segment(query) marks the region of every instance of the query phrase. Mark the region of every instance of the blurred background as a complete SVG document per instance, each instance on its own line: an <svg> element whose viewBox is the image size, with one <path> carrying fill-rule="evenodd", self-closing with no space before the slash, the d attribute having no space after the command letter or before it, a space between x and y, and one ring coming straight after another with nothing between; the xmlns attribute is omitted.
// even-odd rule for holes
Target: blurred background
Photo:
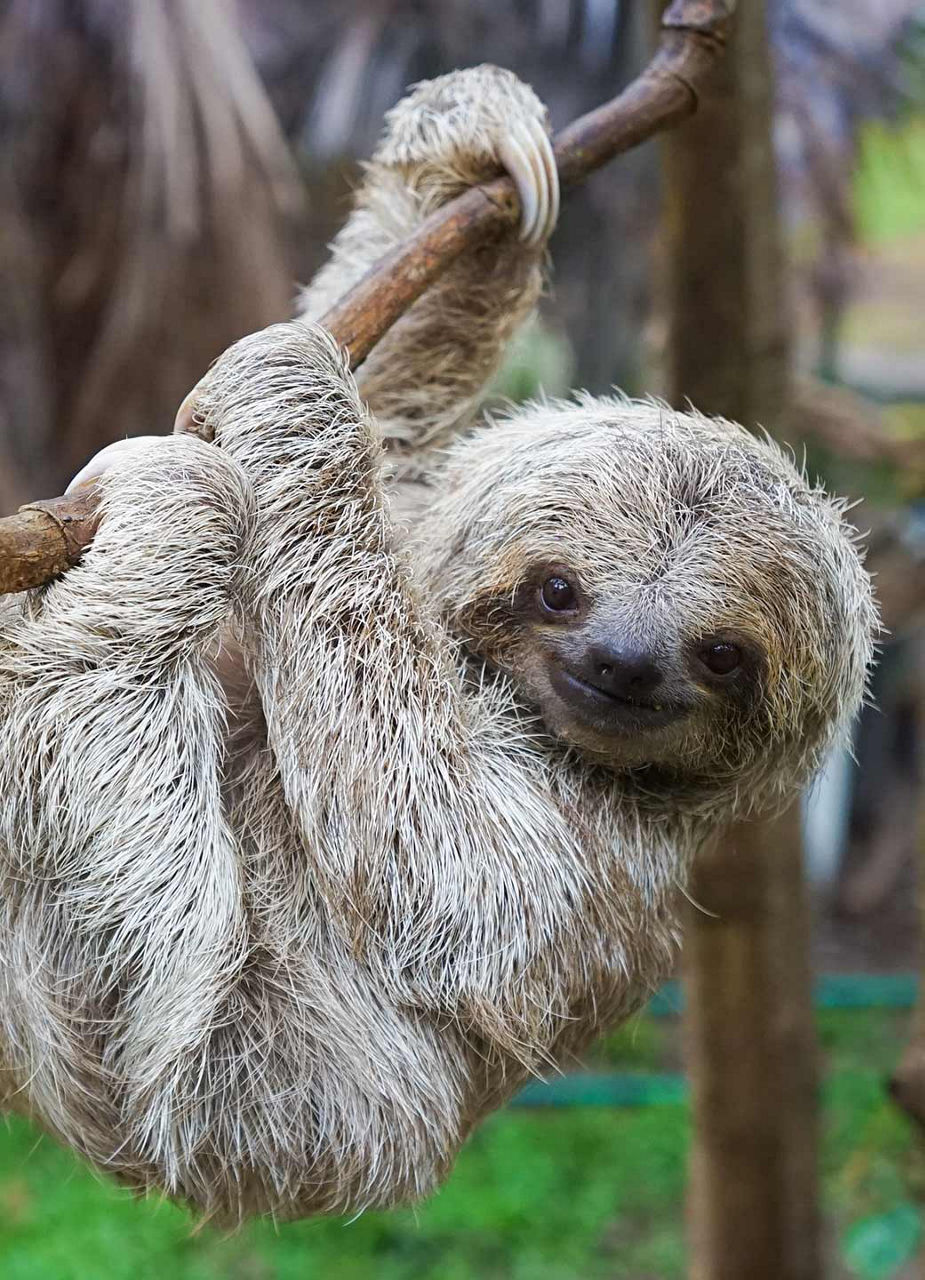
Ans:
<svg viewBox="0 0 925 1280"><path fill-rule="evenodd" d="M777 1120L771 1137L810 1165L812 1215L790 1230L811 1241L804 1264L772 1263L754 1275L924 1279L925 1016L916 1012L925 857L922 787L925 696L925 8L913 0L768 0L754 44L732 59L724 93L697 124L622 156L567 199L551 246L555 280L537 321L517 344L495 390L509 400L581 387L660 394L774 429L828 485L856 500L889 631L853 756L833 759L790 835L812 908L796 941L766 921L757 948L806 956L814 985L800 1055L811 1087L806 1123L792 1140ZM30 498L53 496L102 444L129 434L169 431L177 405L211 360L235 337L290 314L296 286L321 264L386 110L412 81L485 60L511 67L539 91L557 128L612 96L642 70L653 50L660 4L644 0L0 0L0 516ZM704 1037L704 1009L719 986L695 944L686 1000L695 1012L685 1031L683 986L672 985L568 1079L537 1086L475 1134L445 1191L417 1211L283 1226L256 1224L228 1238L166 1203L138 1202L100 1181L20 1119L0 1129L0 1263L5 1278L155 1277L273 1279L294 1276L672 1280L685 1275L716 1276L687 1194L691 1138L711 1123L697 1078L725 1094ZM753 992L744 1016L772 1021L804 980L792 972ZM726 1156L756 1163L746 1117ZM714 323L719 300L740 289L735 323ZM725 209L710 206L714 168L726 182ZM785 913L798 918L799 884L787 890ZM756 1110L774 1110L751 1081Z"/></svg>

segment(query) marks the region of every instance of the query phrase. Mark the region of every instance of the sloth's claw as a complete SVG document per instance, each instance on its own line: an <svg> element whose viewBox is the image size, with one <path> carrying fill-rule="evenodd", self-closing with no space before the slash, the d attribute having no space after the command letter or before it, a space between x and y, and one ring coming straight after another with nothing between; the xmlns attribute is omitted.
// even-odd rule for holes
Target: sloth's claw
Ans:
<svg viewBox="0 0 925 1280"><path fill-rule="evenodd" d="M559 201L558 177L550 141L539 122L532 120L519 125L500 141L498 149L499 159L515 183L521 205L521 240L532 249L541 246L552 232L558 215Z"/></svg>
<svg viewBox="0 0 925 1280"><path fill-rule="evenodd" d="M502 140L499 146L499 157L507 172L514 180L521 206L521 238L529 244L537 224L542 189L528 155L513 136L508 136Z"/></svg>
<svg viewBox="0 0 925 1280"><path fill-rule="evenodd" d="M70 494L83 485L94 482L109 471L130 463L131 455L149 447L154 443L171 437L148 435L119 440L103 448L76 474L67 486L66 493Z"/></svg>
<svg viewBox="0 0 925 1280"><path fill-rule="evenodd" d="M531 120L529 126L539 154L546 177L549 197L547 223L542 229L541 240L547 239L556 227L560 206L560 186L557 165L551 139L539 121Z"/></svg>
<svg viewBox="0 0 925 1280"><path fill-rule="evenodd" d="M550 194L548 174L543 161L542 151L530 126L532 121L523 128L520 141L529 161L538 197L537 208L532 228L529 233L523 232L525 242L531 247L537 247L542 241L544 230L549 225L550 203Z"/></svg>

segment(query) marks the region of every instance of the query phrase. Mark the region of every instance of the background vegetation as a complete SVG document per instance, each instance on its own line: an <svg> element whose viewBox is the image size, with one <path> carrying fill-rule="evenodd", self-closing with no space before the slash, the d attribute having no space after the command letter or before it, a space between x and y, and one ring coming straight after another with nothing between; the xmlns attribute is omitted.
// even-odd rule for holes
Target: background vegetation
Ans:
<svg viewBox="0 0 925 1280"><path fill-rule="evenodd" d="M686 1103L632 1109L597 1107L506 1111L491 1118L469 1142L446 1189L416 1212L370 1213L357 1219L250 1225L234 1235L195 1226L186 1212L155 1199L142 1202L94 1177L76 1159L17 1118L0 1135L0 1264L4 1280L163 1280L310 1280L332 1277L343 1280L575 1280L679 1280L684 1275L683 1206L689 1121ZM925 1166L909 1124L890 1103L883 1086L904 1041L906 1017L893 1011L820 1012L819 1027L824 1063L824 1203L831 1220L831 1275L881 1280L898 1276L920 1242L918 1197L925 1189ZM679 1056L677 1021L642 1016L602 1045L594 1066L635 1072L674 1070Z"/></svg>

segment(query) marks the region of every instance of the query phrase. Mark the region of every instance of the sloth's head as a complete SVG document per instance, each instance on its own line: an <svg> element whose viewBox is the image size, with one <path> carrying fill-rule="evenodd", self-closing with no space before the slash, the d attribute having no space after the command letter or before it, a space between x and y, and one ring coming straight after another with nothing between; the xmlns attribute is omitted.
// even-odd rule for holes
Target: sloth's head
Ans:
<svg viewBox="0 0 925 1280"><path fill-rule="evenodd" d="M860 707L876 628L870 585L840 504L809 485L777 447L730 423L672 411L660 405L585 398L573 405L536 407L475 434L452 452L441 492L422 527L419 546L428 580L451 628L474 654L512 677L523 701L538 712L548 730L596 762L633 776L644 791L711 803L761 805L808 776Z"/></svg>

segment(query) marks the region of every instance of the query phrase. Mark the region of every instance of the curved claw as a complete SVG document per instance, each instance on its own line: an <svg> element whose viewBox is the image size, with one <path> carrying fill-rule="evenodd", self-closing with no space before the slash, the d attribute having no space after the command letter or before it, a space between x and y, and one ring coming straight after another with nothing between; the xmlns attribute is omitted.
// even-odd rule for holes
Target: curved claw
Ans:
<svg viewBox="0 0 925 1280"><path fill-rule="evenodd" d="M558 218L560 207L560 188L558 171L552 141L540 122L534 119L530 121L529 127L545 172L548 186L548 212L546 225L541 230L541 240L545 241L554 231Z"/></svg>
<svg viewBox="0 0 925 1280"><path fill-rule="evenodd" d="M69 494L84 485L93 482L112 469L126 464L132 453L150 447L152 443L164 440L171 437L147 435L119 440L98 451L73 478L64 493Z"/></svg>
<svg viewBox="0 0 925 1280"><path fill-rule="evenodd" d="M559 191L558 176L551 144L545 131L537 119L521 123L500 141L498 152L499 158L515 183L521 204L521 238L528 247L535 248L543 244L555 226L559 208Z"/></svg>
<svg viewBox="0 0 925 1280"><path fill-rule="evenodd" d="M174 434L193 434L208 442L212 441L214 433L211 426L197 419L196 413L203 388L208 375L204 375L186 396L182 402L177 412L174 423L173 430Z"/></svg>
<svg viewBox="0 0 925 1280"><path fill-rule="evenodd" d="M540 201L543 191L543 185L538 181L536 172L527 153L513 136L506 136L499 145L499 157L506 170L514 180L521 206L521 238L528 243L535 231L540 213Z"/></svg>

